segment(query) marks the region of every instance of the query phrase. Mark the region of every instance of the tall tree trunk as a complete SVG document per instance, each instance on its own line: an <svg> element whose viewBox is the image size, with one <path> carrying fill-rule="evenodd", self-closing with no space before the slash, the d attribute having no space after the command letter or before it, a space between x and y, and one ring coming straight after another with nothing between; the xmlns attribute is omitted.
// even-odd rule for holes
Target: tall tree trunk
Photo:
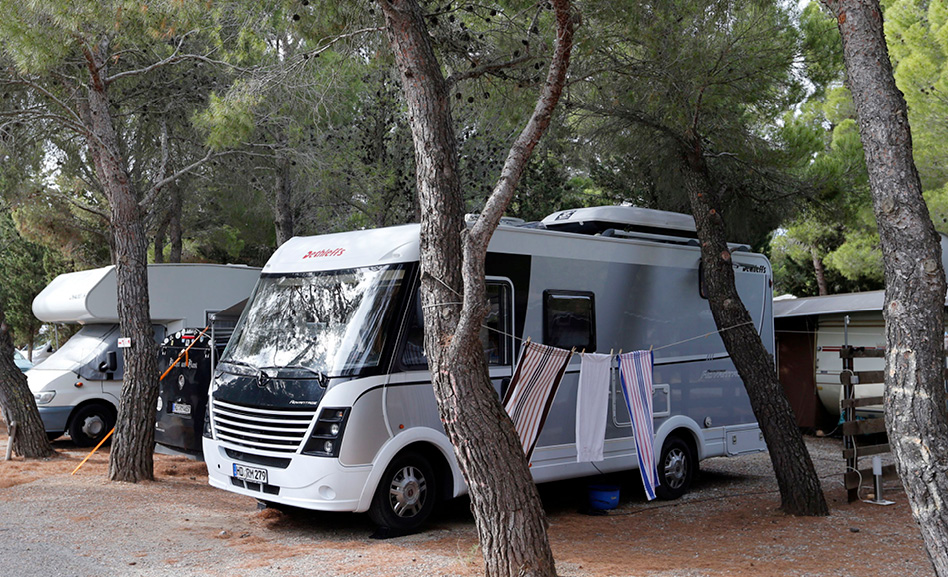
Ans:
<svg viewBox="0 0 948 577"><path fill-rule="evenodd" d="M548 124L563 85L573 39L568 0L555 0L558 40L549 79L529 124L513 147L503 173L485 211L469 235L465 233L463 201L457 162L457 146L446 83L430 43L421 9L415 0L378 0L386 19L388 35L401 75L414 140L421 225L422 300L425 312L425 347L442 421L454 448L469 490L488 576L555 576L555 565L546 532L545 515L519 439L492 386L478 334L485 313L484 262L488 241L512 195L527 158Z"/></svg>
<svg viewBox="0 0 948 577"><path fill-rule="evenodd" d="M166 212L162 217L156 230L153 243L154 251L154 263L164 263L164 249L169 221L169 214Z"/></svg>
<svg viewBox="0 0 948 577"><path fill-rule="evenodd" d="M86 115L89 151L101 183L110 203L116 272L118 313L122 336L131 338L132 347L124 350L124 381L110 458L109 479L133 482L153 479L153 464L155 408L158 394L157 369L157 349L150 320L147 267L147 242L141 213L127 173L110 113L106 82L109 46L107 39L85 53L91 78Z"/></svg>
<svg viewBox="0 0 948 577"><path fill-rule="evenodd" d="M941 247L922 196L920 180L913 161L911 135L904 98L895 83L885 41L882 13L877 0L843 0L826 2L836 16L842 40L848 80L857 113L883 255L886 286L884 314L886 324L885 419L898 470L937 575L948 576L948 448L948 420L944 374L944 312L946 285L941 259Z"/></svg>
<svg viewBox="0 0 948 577"><path fill-rule="evenodd" d="M180 263L182 260L183 246L183 234L182 221L183 201L180 186L176 183L172 183L169 188L170 197L169 218L170 240L170 250L168 262L173 263Z"/></svg>
<svg viewBox="0 0 948 577"><path fill-rule="evenodd" d="M823 516L829 513L820 482L788 401L777 376L771 354L766 350L736 289L731 257L727 244L719 192L711 182L699 137L692 135L683 160L683 177L695 220L701 248L705 292L716 324L727 351L744 383L754 412L767 444L781 496L781 510L794 515Z"/></svg>
<svg viewBox="0 0 948 577"><path fill-rule="evenodd" d="M292 176L290 160L286 158L280 158L280 163L275 194L274 210L276 237L277 248L294 236L294 219L292 207Z"/></svg>
<svg viewBox="0 0 948 577"><path fill-rule="evenodd" d="M4 311L0 308L0 408L4 420L9 427L12 423L17 423L16 436L12 440L14 453L29 459L47 458L55 454L46 435L44 426L36 406L33 395L28 386L26 377L15 364L14 359L12 335L5 321Z"/></svg>
<svg viewBox="0 0 948 577"><path fill-rule="evenodd" d="M810 246L811 257L818 288L818 294L821 296L825 296L829 294L828 287L825 276L825 269L823 261L816 246Z"/></svg>

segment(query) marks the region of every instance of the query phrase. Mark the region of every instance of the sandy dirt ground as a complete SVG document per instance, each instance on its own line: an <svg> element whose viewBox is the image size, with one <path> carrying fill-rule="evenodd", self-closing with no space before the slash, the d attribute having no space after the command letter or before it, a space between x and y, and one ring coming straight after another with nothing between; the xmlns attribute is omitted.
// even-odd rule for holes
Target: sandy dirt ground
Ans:
<svg viewBox="0 0 948 577"><path fill-rule="evenodd" d="M108 449L93 456L75 475L70 474L87 452L62 439L54 443L59 457L44 461L0 461L0 567L15 562L24 567L45 566L37 575L84 577L88 575L250 576L355 575L363 576L418 575L472 576L484 573L473 520L464 498L450 502L423 533L387 539L373 539L374 527L365 515L258 509L255 500L208 487L204 463L180 457L155 455L156 481L138 484L116 483L107 481ZM620 505L606 515L585 515L587 486L604 478L542 485L540 490L550 521L549 533L560 576L600 576L930 576L934 574L899 483L886 483L884 496L896 503L886 507L862 502L848 503L841 482L841 443L837 438L806 438L833 514L826 518L794 518L778 512L779 498L767 454L705 460L693 491L676 502L646 502L637 475L607 478L621 487ZM5 452L6 432L0 427L0 460Z"/></svg>

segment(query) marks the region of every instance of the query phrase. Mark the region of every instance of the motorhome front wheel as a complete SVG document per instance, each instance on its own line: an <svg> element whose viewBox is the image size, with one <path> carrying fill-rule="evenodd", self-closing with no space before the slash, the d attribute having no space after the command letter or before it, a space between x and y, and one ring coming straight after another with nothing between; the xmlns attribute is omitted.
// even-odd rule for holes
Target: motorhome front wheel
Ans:
<svg viewBox="0 0 948 577"><path fill-rule="evenodd" d="M389 465L381 479L369 511L370 518L380 526L402 531L416 529L424 523L434 510L437 493L434 471L428 460L419 453L408 452L397 456Z"/></svg>
<svg viewBox="0 0 948 577"><path fill-rule="evenodd" d="M81 448L95 445L114 427L114 418L110 409L100 404L91 404L80 407L72 417L69 428L70 435L74 443Z"/></svg>

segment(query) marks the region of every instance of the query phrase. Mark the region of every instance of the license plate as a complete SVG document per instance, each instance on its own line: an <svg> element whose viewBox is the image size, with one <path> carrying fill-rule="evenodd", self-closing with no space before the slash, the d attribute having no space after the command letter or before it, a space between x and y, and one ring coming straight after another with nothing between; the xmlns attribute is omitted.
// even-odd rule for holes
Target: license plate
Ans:
<svg viewBox="0 0 948 577"><path fill-rule="evenodd" d="M265 484L268 482L268 473L266 469L245 466L235 463L233 465L233 476L242 480Z"/></svg>
<svg viewBox="0 0 948 577"><path fill-rule="evenodd" d="M172 403L172 413L174 414L190 416L192 411L191 405L183 403Z"/></svg>

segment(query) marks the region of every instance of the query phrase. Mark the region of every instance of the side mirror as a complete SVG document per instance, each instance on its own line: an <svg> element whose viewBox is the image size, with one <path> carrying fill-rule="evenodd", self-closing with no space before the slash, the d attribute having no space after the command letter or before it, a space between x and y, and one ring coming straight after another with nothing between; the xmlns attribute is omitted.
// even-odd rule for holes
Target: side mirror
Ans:
<svg viewBox="0 0 948 577"><path fill-rule="evenodd" d="M104 373L109 372L114 372L117 368L117 351L109 351L107 354L107 360L100 363L99 367L99 371Z"/></svg>

